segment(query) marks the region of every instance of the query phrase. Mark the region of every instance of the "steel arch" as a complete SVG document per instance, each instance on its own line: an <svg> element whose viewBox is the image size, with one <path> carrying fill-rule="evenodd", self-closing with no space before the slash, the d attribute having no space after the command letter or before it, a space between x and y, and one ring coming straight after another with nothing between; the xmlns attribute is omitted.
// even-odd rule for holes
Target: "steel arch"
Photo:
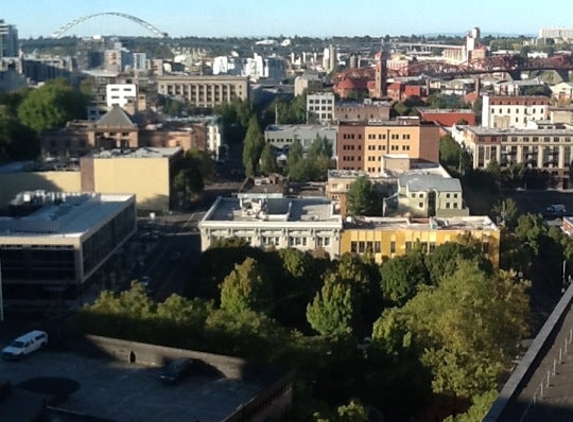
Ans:
<svg viewBox="0 0 573 422"><path fill-rule="evenodd" d="M146 29L153 33L156 37L166 37L169 35L166 33L161 31L157 28L151 24L141 19L131 15L123 13L115 12L101 12L80 17L68 23L61 27L52 34L52 38L59 38L67 31L74 26L80 23L95 17L107 15L118 16L132 21L142 26Z"/></svg>

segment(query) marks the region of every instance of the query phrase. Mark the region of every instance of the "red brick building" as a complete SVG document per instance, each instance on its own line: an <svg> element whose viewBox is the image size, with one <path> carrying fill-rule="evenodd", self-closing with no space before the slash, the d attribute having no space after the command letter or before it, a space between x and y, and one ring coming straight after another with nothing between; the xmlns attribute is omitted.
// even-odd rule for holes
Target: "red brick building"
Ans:
<svg viewBox="0 0 573 422"><path fill-rule="evenodd" d="M466 121L469 126L476 126L476 113L470 109L440 109L418 108L418 112L422 120L433 122L439 125L450 127L456 124L462 120Z"/></svg>

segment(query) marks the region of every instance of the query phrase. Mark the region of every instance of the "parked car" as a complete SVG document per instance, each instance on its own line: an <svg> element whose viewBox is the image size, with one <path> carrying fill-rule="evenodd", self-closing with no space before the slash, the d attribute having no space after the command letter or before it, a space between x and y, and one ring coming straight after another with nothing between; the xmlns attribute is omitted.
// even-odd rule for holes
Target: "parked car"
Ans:
<svg viewBox="0 0 573 422"><path fill-rule="evenodd" d="M565 205L561 204L553 204L548 207L547 206L547 211L552 214L557 215L563 215L567 213Z"/></svg>
<svg viewBox="0 0 573 422"><path fill-rule="evenodd" d="M193 364L193 360L189 358L177 358L168 363L165 367L160 377L160 378L163 383L174 385L180 382L189 372Z"/></svg>
<svg viewBox="0 0 573 422"><path fill-rule="evenodd" d="M8 346L2 350L2 358L9 360L20 360L22 357L48 345L48 336L46 332L34 330L17 338Z"/></svg>

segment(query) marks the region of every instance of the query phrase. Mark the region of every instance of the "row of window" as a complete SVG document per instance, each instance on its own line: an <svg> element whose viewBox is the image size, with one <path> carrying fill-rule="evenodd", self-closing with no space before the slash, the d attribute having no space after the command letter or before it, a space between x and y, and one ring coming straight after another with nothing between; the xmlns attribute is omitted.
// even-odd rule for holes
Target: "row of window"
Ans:
<svg viewBox="0 0 573 422"><path fill-rule="evenodd" d="M556 136L552 137L548 136L543 137L535 136L531 138L532 143L539 142L542 137L543 142L550 142L552 141L556 143L571 143L571 136L563 136L565 137ZM484 141L496 142L500 141L501 143L508 142L508 137L501 137L499 138L494 136L492 137L479 137L477 142L486 142ZM530 137L510 137L509 142L519 142L526 143L530 142L530 141Z"/></svg>
<svg viewBox="0 0 573 422"><path fill-rule="evenodd" d="M368 134L368 138L366 139L373 140L377 139L380 140L386 140L386 134L376 134L370 133L372 134ZM401 134L401 139L404 140L410 140L411 138L411 134L403 134L405 133ZM390 134L390 139L392 140L396 140L400 139L400 134Z"/></svg>
<svg viewBox="0 0 573 422"><path fill-rule="evenodd" d="M522 109L524 114L529 114L528 111L530 111L533 115L537 112L542 113L544 113L544 108L538 109L533 108L529 110ZM519 114L521 109L522 108L518 108L510 109L512 108L507 108L507 110L506 114L509 114L514 113ZM495 108L491 108L491 114L495 114ZM500 108L498 114L503 114L503 110L504 109Z"/></svg>
<svg viewBox="0 0 573 422"><path fill-rule="evenodd" d="M376 253L381 253L381 241L351 241L350 248L352 253L363 253L367 252ZM415 241L417 242L406 241L404 245L406 254L411 251L417 244L421 251L425 253L432 253L436 247L436 242L425 242ZM389 254L396 254L396 241L389 241ZM482 252L487 253L489 252L489 242L482 242Z"/></svg>

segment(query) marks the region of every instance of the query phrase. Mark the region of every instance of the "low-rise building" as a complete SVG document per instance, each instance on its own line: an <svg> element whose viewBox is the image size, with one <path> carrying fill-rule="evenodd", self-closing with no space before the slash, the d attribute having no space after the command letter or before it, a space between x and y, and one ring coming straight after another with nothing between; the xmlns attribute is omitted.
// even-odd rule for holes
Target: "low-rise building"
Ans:
<svg viewBox="0 0 573 422"><path fill-rule="evenodd" d="M386 121L390 120L391 103L384 101L373 101L367 98L363 103L340 102L336 103L334 109L334 119L336 122L345 121Z"/></svg>
<svg viewBox="0 0 573 422"><path fill-rule="evenodd" d="M321 76L317 73L306 72L301 75L296 77L294 83L294 96L302 95L306 89L306 93L310 93L322 90L323 86L323 82Z"/></svg>
<svg viewBox="0 0 573 422"><path fill-rule="evenodd" d="M549 98L544 96L496 96L484 95L482 105L482 127L501 129L513 127L518 128L526 128L529 121L541 121L546 120L548 116Z"/></svg>
<svg viewBox="0 0 573 422"><path fill-rule="evenodd" d="M384 215L390 215L390 210L394 214L408 215L414 217L446 217L469 216L469 209L464 207L462 186L458 178L444 177L433 174L403 174L398 177L397 191L396 198L390 198L385 203L389 204L396 203L397 207L393 209L387 204Z"/></svg>
<svg viewBox="0 0 573 422"><path fill-rule="evenodd" d="M157 77L157 85L158 93L170 97L179 98L200 108L211 109L226 102L229 103L236 99L244 100L249 99L249 80L247 77L231 76L203 76L181 75L165 75Z"/></svg>
<svg viewBox="0 0 573 422"><path fill-rule="evenodd" d="M0 217L0 255L2 267L2 287L6 306L14 306L36 304L42 306L58 306L67 301L77 302L81 297L83 286L90 282L104 264L125 242L136 230L135 194L68 193L58 192L33 191L20 193L8 206L8 217Z"/></svg>
<svg viewBox="0 0 573 422"><path fill-rule="evenodd" d="M108 150L84 156L80 160L81 184L82 190L86 192L97 192L113 194L129 192L136 194L138 210L169 210L173 199L171 193L171 182L175 163L183 157L183 150L179 148L139 148L132 150ZM142 175L151 175L143 178Z"/></svg>
<svg viewBox="0 0 573 422"><path fill-rule="evenodd" d="M433 122L439 125L449 127L459 124L465 124L472 126L476 126L476 113L471 109L434 109L419 107L417 110L422 120ZM461 122L465 120L465 123Z"/></svg>
<svg viewBox="0 0 573 422"><path fill-rule="evenodd" d="M323 92L321 93L312 93L307 95L307 103L306 107L307 111L307 122L311 122L313 119L321 123L328 123L334 120L335 97L333 93L329 92Z"/></svg>
<svg viewBox="0 0 573 422"><path fill-rule="evenodd" d="M415 247L419 246L424 253L431 253L438 246L444 243L458 241L460 237L469 234L481 243L483 251L496 268L499 263L500 229L486 216L473 216L469 217L433 218L428 219L376 217L347 217L344 223L344 230L341 237L340 250L341 255L347 252L362 254L370 252L378 264L389 258L406 254Z"/></svg>
<svg viewBox="0 0 573 422"><path fill-rule="evenodd" d="M291 247L306 251L311 251L319 247L324 249L333 258L338 256L340 249L340 234L342 227L342 217L335 211L333 202L324 198L273 198L261 197L229 198L219 197L205 215L198 226L201 234L201 247L203 251L209 248L212 243L219 239L234 237L238 237L245 240L248 244L254 247L271 247L282 248Z"/></svg>
<svg viewBox="0 0 573 422"><path fill-rule="evenodd" d="M335 155L336 151L337 131L338 127L329 125L268 125L264 133L265 142L270 144L275 148L287 152L295 140L300 141L303 150L307 150L317 138L326 139L332 147L333 155Z"/></svg>

